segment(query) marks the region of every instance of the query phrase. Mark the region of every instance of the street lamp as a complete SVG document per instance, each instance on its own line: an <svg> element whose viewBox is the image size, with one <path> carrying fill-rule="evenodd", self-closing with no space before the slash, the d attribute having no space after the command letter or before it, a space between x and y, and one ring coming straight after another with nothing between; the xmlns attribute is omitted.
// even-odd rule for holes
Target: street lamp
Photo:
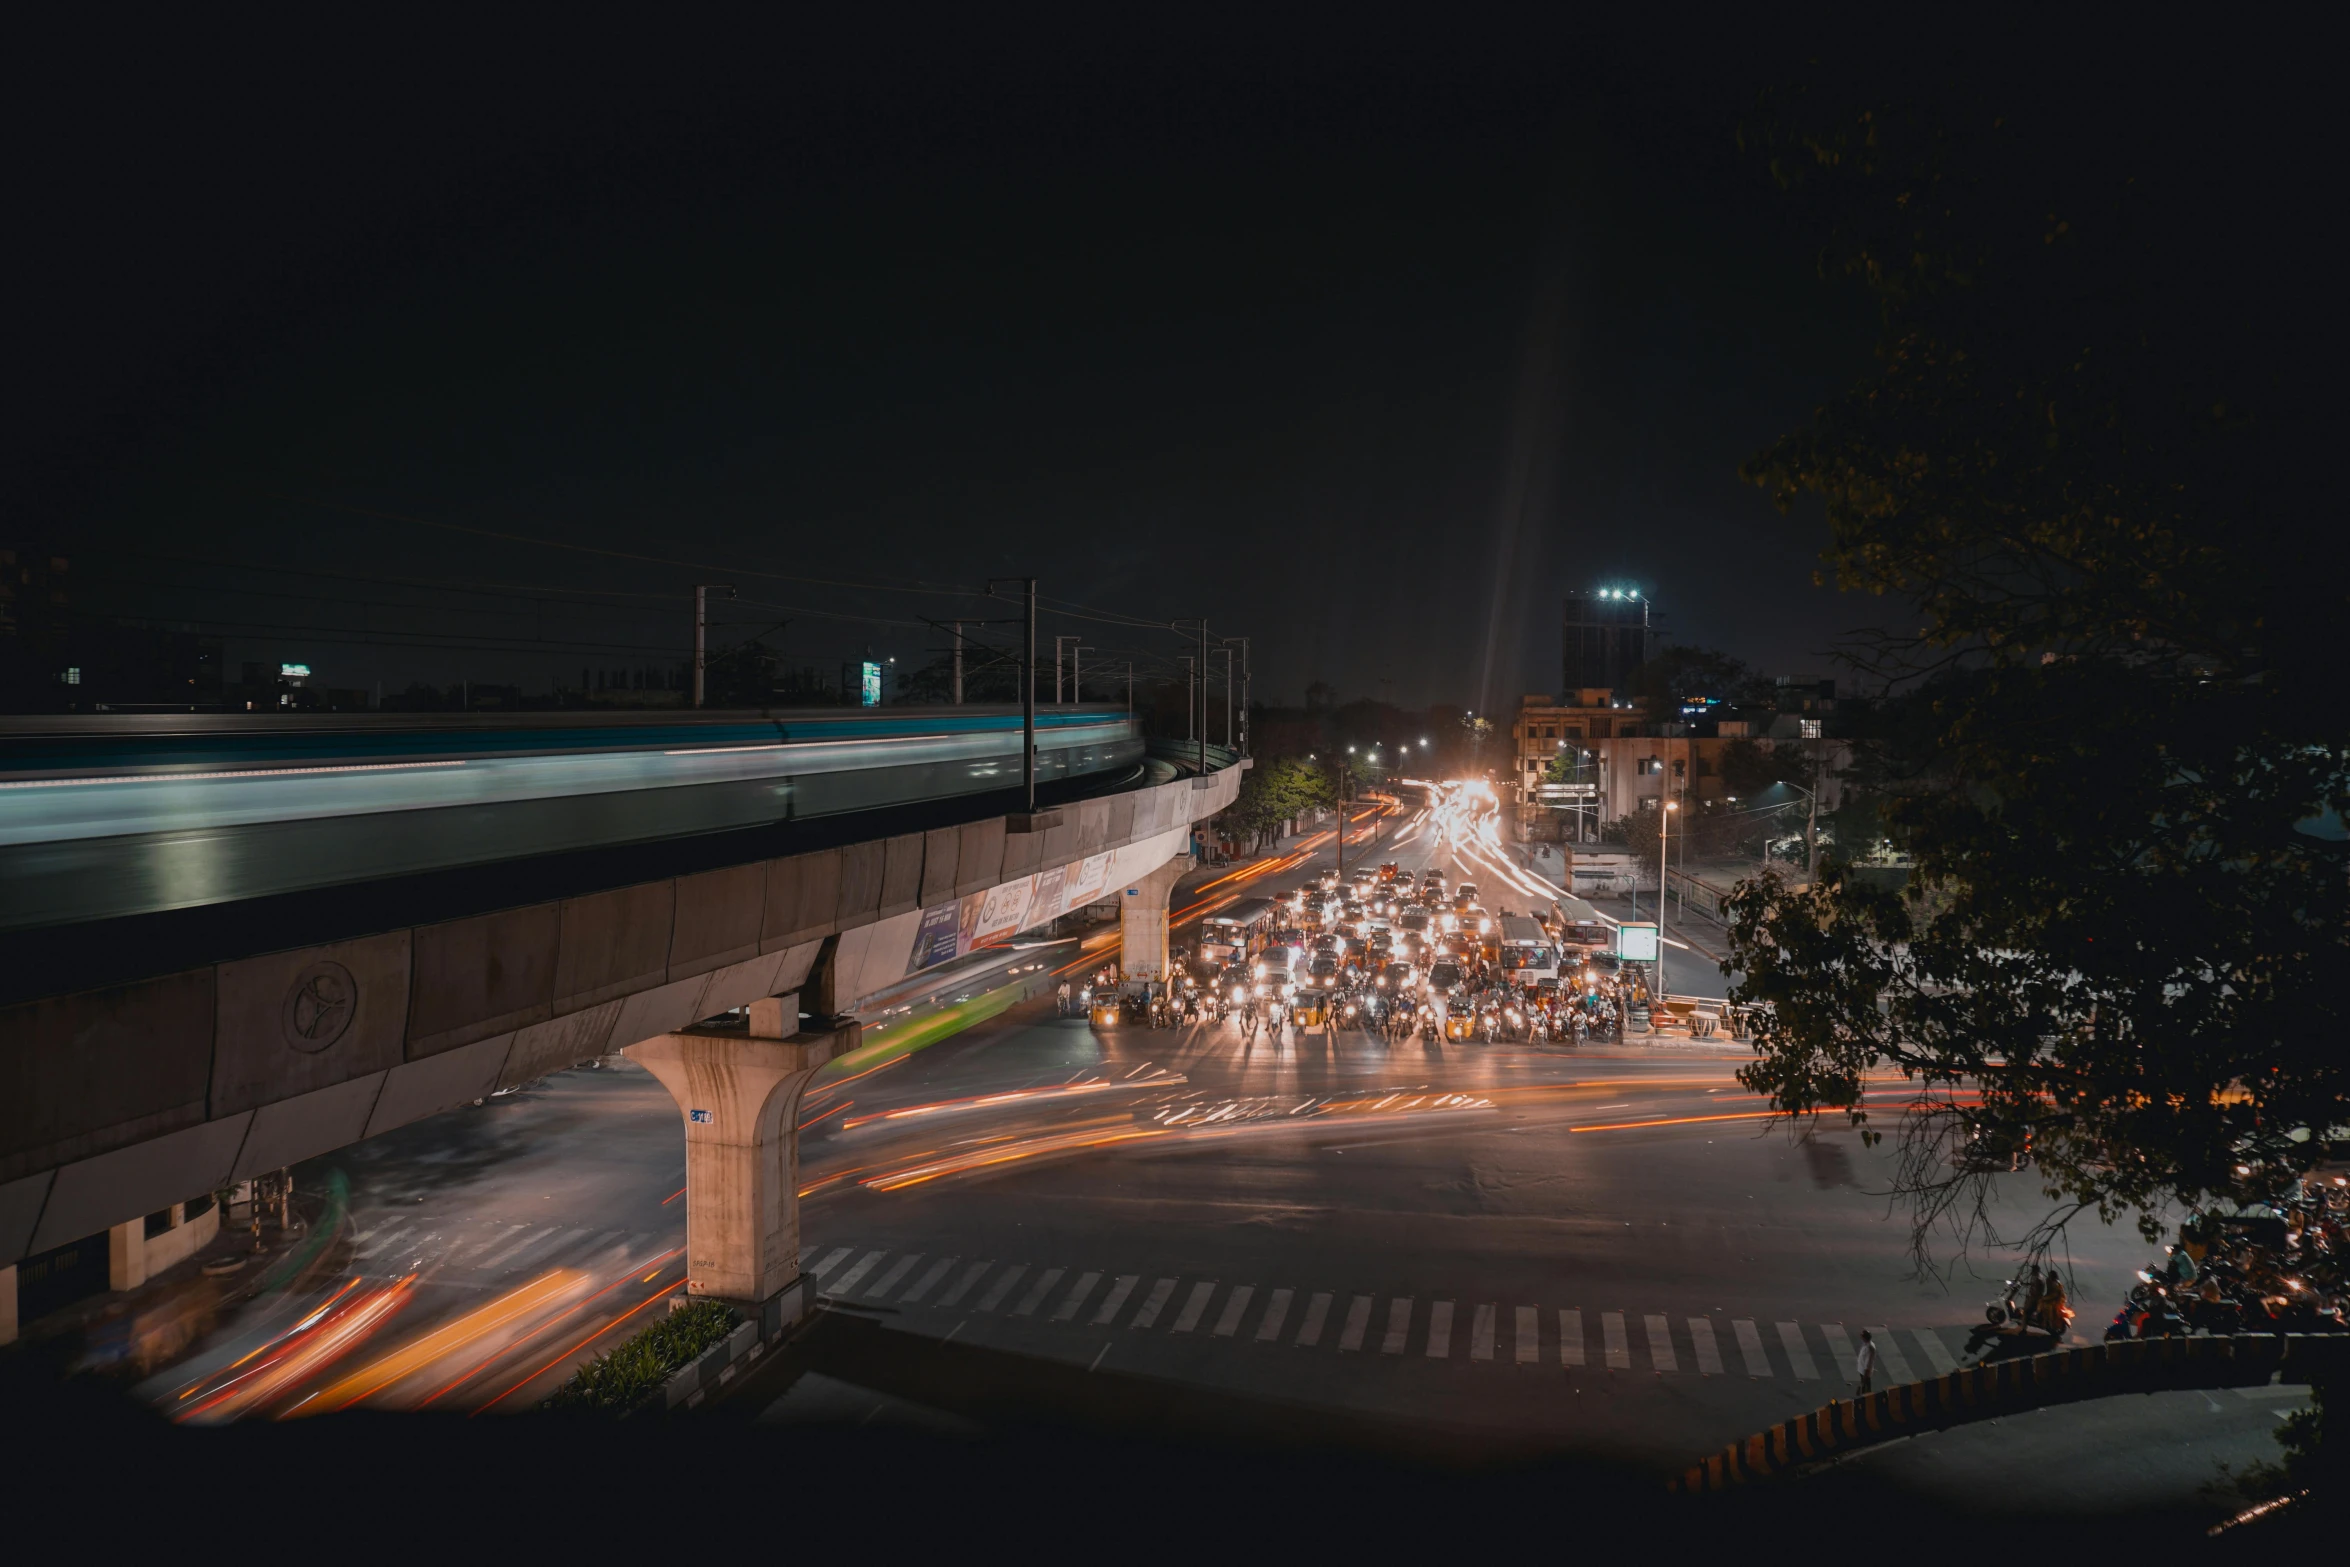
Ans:
<svg viewBox="0 0 2350 1567"><path fill-rule="evenodd" d="M1664 936L1666 907L1666 849L1672 812L1678 809L1678 803L1666 800L1660 815L1660 879L1658 905L1658 940L1656 964L1657 986L1657 997L1660 1002L1667 997Z"/></svg>

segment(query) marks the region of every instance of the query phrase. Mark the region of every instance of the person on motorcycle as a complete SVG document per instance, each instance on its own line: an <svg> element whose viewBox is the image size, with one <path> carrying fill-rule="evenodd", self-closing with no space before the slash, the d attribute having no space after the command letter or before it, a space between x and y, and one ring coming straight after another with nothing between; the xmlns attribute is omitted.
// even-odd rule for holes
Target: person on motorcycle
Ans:
<svg viewBox="0 0 2350 1567"><path fill-rule="evenodd" d="M2046 1271L2041 1302L2042 1324L2052 1337L2061 1338L2066 1330L2067 1314L2067 1294L2060 1272L2052 1265Z"/></svg>

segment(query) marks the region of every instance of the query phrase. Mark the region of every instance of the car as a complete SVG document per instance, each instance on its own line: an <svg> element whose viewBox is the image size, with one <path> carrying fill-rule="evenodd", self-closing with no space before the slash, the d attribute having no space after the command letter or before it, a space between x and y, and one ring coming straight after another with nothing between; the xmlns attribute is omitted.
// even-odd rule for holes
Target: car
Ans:
<svg viewBox="0 0 2350 1567"><path fill-rule="evenodd" d="M1314 957L1308 969L1308 982L1311 987L1319 989L1332 989L1338 986L1339 966L1338 960L1333 956L1327 954Z"/></svg>
<svg viewBox="0 0 2350 1567"><path fill-rule="evenodd" d="M1400 866L1395 862L1385 862L1378 867L1378 879L1383 883L1390 883L1396 881L1401 873Z"/></svg>
<svg viewBox="0 0 2350 1567"><path fill-rule="evenodd" d="M1417 972L1413 964L1407 961L1394 961L1386 964L1380 971L1375 983L1377 987L1398 994L1407 993L1414 985L1417 979Z"/></svg>

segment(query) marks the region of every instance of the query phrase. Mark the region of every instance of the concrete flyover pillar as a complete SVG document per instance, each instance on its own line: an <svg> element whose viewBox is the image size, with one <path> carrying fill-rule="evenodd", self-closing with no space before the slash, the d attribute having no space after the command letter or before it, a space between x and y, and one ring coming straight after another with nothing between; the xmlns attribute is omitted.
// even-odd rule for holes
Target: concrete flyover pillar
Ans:
<svg viewBox="0 0 2350 1567"><path fill-rule="evenodd" d="M1123 887L1120 901L1122 924L1122 971L1126 978L1166 979L1169 971L1168 917L1170 896L1175 883L1194 866L1191 856L1182 853L1155 870Z"/></svg>
<svg viewBox="0 0 2350 1567"><path fill-rule="evenodd" d="M136 1289L144 1285L149 1275L145 1257L146 1219L142 1216L112 1225L109 1231L109 1289L116 1291Z"/></svg>
<svg viewBox="0 0 2350 1567"><path fill-rule="evenodd" d="M687 1145L688 1294L733 1303L768 1337L800 1313L796 1116L803 1092L819 1069L857 1045L861 1026L852 1021L817 1032L799 1033L797 994L751 1004L748 1026L691 1028L630 1045L624 1053L652 1073L672 1095L682 1114Z"/></svg>

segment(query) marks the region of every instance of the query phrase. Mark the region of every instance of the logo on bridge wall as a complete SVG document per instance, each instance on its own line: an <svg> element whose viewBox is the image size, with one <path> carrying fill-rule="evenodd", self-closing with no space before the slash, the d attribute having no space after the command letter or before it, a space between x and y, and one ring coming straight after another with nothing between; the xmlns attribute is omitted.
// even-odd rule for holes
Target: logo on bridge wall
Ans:
<svg viewBox="0 0 2350 1567"><path fill-rule="evenodd" d="M294 979L281 1008L281 1021L284 1039L293 1048L310 1054L328 1049L346 1033L356 1015L358 986L349 970L337 962L321 961L309 965Z"/></svg>

